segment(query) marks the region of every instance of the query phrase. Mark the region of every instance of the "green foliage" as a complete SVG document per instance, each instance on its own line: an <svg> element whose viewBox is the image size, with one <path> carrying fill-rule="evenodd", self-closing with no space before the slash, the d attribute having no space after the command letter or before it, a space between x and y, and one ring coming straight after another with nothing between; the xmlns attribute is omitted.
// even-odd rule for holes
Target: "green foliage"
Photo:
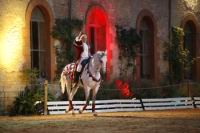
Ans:
<svg viewBox="0 0 200 133"><path fill-rule="evenodd" d="M96 99L99 100L106 100L115 99L119 99L121 98L120 91L117 89L116 88L114 82L114 81L110 82L102 82L98 92L97 95ZM81 88L79 89L78 90L75 96L74 95L74 100L85 100L84 90ZM92 98L92 90L90 93L90 101ZM67 97L63 98L61 99L63 100L67 100ZM67 94L64 95L67 96Z"/></svg>
<svg viewBox="0 0 200 133"><path fill-rule="evenodd" d="M37 82L37 81L39 74L39 70L35 69L27 69L23 71L24 77L25 79L29 81L30 84L36 84Z"/></svg>
<svg viewBox="0 0 200 133"><path fill-rule="evenodd" d="M40 82L38 79L39 75L39 70L35 69L27 69L23 71L24 75L24 77L28 80L30 85L25 87L22 91L20 91L17 97L16 97L12 107L10 111L10 115L28 115L35 114L37 113L35 109L36 109L34 104L35 104L36 101L44 101L44 87ZM53 95L49 93L48 96L48 100L53 100L55 99Z"/></svg>
<svg viewBox="0 0 200 133"><path fill-rule="evenodd" d="M132 28L126 29L125 29L120 26L116 26L116 32L118 44L119 50L120 48L119 54L120 64L120 70L121 74L119 75L124 75L126 77L129 67L130 69L131 67L134 72L134 61L136 56L137 50L141 41L141 37L137 34L136 30Z"/></svg>
<svg viewBox="0 0 200 133"><path fill-rule="evenodd" d="M35 105L34 105L36 101L44 101L44 89L43 89L44 87L39 85L35 85L30 87L25 87L25 89L23 91L19 92L19 94L16 98L13 104L13 107L11 108L10 115L28 115L35 114L37 113L35 109ZM49 92L48 97L48 101L54 100L53 94L52 96Z"/></svg>
<svg viewBox="0 0 200 133"><path fill-rule="evenodd" d="M122 98L121 97L120 91L115 87L114 81L110 82L104 82L102 83L99 91L97 95L97 99L102 100L118 99Z"/></svg>
<svg viewBox="0 0 200 133"><path fill-rule="evenodd" d="M73 19L57 19L55 24L53 28L52 35L55 39L59 40L61 44L60 45L59 47L56 47L56 57L57 65L57 69L56 73L58 77L59 76L62 70L65 65L72 62L75 58L75 52L72 46L73 44L74 38L75 40L75 36L73 33L76 31L80 31L82 27L82 22L81 20Z"/></svg>
<svg viewBox="0 0 200 133"><path fill-rule="evenodd" d="M125 56L129 58L130 57L134 58L136 55L137 46L138 48L140 41L141 43L141 39L140 37L137 33L135 29L131 28L127 29L125 29L119 26L116 26L116 31L118 43L120 50L120 54L122 54L122 56Z"/></svg>
<svg viewBox="0 0 200 133"><path fill-rule="evenodd" d="M169 60L170 74L169 74L171 82L175 82L175 83L183 81L186 76L185 74L187 74L190 69L193 62L193 60L190 54L188 49L184 48L183 44L183 40L184 34L183 29L178 27L172 27L172 40L170 44L167 44L166 42L166 47L167 51L164 55L164 58Z"/></svg>
<svg viewBox="0 0 200 133"><path fill-rule="evenodd" d="M134 90L135 94L135 97L138 98L168 98L185 96L186 95L181 95L182 91L181 93L181 90L179 86L164 86L162 87L161 87L157 88L159 87L145 88L139 88Z"/></svg>
<svg viewBox="0 0 200 133"><path fill-rule="evenodd" d="M71 46L72 42L73 44L74 38L74 37L72 33L74 29L76 29L80 31L82 26L82 21L76 19L70 20L72 19L57 19L53 28L52 35L55 38L61 41L67 45Z"/></svg>
<svg viewBox="0 0 200 133"><path fill-rule="evenodd" d="M188 86L186 87L190 89L190 96L199 97L200 97L200 84L198 83L193 83L189 84L189 88Z"/></svg>

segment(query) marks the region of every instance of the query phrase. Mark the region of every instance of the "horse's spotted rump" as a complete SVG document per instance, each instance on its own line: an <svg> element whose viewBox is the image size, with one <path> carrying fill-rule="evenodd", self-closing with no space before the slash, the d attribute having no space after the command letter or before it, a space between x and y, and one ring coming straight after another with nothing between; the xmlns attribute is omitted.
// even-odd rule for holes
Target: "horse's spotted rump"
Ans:
<svg viewBox="0 0 200 133"><path fill-rule="evenodd" d="M71 63L71 64L66 65L63 71L66 76L70 78L70 80L74 80L74 72L76 69L77 65L75 63Z"/></svg>

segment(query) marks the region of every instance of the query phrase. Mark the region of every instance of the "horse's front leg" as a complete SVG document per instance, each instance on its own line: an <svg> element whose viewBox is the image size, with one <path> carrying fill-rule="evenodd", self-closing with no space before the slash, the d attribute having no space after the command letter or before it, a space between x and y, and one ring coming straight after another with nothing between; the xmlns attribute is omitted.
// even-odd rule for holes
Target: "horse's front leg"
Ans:
<svg viewBox="0 0 200 133"><path fill-rule="evenodd" d="M81 114L86 108L89 104L89 101L90 89L89 87L84 87L85 95L85 103L83 107L79 109L79 113Z"/></svg>
<svg viewBox="0 0 200 133"><path fill-rule="evenodd" d="M97 87L93 89L92 103L92 112L94 116L97 116L97 113L95 111L95 107L96 95L99 89L99 84Z"/></svg>

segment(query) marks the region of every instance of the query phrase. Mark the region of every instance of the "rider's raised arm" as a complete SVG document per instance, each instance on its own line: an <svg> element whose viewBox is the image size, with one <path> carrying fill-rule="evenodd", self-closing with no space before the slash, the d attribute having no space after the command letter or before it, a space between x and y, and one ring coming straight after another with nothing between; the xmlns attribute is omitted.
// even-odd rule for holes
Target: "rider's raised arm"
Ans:
<svg viewBox="0 0 200 133"><path fill-rule="evenodd" d="M83 43L81 39L81 33L80 35L81 31L79 34L75 39L74 44L73 42L74 46L78 47L82 47L82 43Z"/></svg>

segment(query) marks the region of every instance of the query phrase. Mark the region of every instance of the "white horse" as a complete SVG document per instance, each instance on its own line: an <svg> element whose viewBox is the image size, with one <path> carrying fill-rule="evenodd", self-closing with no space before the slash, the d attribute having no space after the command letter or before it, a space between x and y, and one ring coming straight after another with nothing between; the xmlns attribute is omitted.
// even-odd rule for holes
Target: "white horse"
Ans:
<svg viewBox="0 0 200 133"><path fill-rule="evenodd" d="M73 88L74 84L72 80L73 71L76 69L75 64L75 63L68 64L64 69L61 75L61 80L60 78L62 93L64 93L66 88L67 91L69 104L69 108L65 110L67 111L65 112L72 112L72 114L74 114L74 110L72 102L73 98L79 87L83 87L85 94L85 101L86 101L85 105L81 108L79 109L79 113L82 113L86 108L89 103L89 98L90 92L92 89L92 112L96 115L95 109L95 105L96 95L99 89L101 81L101 77L100 70L102 69L105 74L106 70L106 63L107 59L106 52L102 51L98 51L97 53L92 56L89 62L89 63L86 64L81 75L80 74L80 79L76 88Z"/></svg>

